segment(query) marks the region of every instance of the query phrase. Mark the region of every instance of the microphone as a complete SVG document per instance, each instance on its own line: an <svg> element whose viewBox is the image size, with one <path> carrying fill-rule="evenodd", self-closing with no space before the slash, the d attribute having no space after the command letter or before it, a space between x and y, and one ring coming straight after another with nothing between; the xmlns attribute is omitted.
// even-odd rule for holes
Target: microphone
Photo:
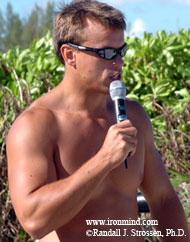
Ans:
<svg viewBox="0 0 190 242"><path fill-rule="evenodd" d="M127 120L126 105L125 99L126 93L126 88L123 82L118 80L111 82L110 86L109 91L111 98L114 103L115 117L117 123L121 122L125 120ZM127 163L127 158L125 161L125 166L126 170L128 168Z"/></svg>

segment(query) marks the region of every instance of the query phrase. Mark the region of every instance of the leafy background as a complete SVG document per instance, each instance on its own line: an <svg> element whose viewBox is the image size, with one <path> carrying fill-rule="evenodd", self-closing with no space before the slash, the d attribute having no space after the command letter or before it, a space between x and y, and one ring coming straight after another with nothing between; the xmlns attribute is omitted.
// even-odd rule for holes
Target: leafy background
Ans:
<svg viewBox="0 0 190 242"><path fill-rule="evenodd" d="M188 221L190 224L190 116L190 31L181 30L176 34L169 34L164 31L158 32L155 36L145 33L142 39L135 38L125 39L129 43L129 47L126 57L124 58L123 79L128 91L128 97L136 100L140 102L147 112L152 122L154 129L155 142L164 162L171 180L183 204ZM60 64L55 56L50 32L47 32L45 36L40 39L34 40L30 47L25 49L18 47L12 48L5 52L0 52L0 175L1 215L0 219L1 233L1 239L3 242L10 241L32 241L32 239L23 231L16 218L11 202L8 189L6 150L6 136L11 125L19 114L30 105L32 101L50 90L62 80L64 75L64 67ZM160 241L156 238L148 238L152 241Z"/></svg>

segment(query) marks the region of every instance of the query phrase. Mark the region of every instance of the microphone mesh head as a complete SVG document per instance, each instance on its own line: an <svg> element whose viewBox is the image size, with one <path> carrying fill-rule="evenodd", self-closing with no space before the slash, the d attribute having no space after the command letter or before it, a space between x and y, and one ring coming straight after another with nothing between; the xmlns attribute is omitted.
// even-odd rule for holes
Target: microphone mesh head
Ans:
<svg viewBox="0 0 190 242"><path fill-rule="evenodd" d="M126 88L123 82L118 80L111 82L109 90L110 94L111 97L114 102L115 98L125 99L126 93Z"/></svg>

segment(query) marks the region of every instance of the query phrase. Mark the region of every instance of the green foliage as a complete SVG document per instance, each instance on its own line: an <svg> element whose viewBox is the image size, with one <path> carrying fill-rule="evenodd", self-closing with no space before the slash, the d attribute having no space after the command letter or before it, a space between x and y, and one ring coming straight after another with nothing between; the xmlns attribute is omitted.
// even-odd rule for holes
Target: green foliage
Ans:
<svg viewBox="0 0 190 242"><path fill-rule="evenodd" d="M186 31L182 29L178 34L168 34L164 31L158 32L155 36L145 33L144 38L140 39L134 38L127 39L129 45L129 49L124 59L123 76L123 80L128 90L128 97L135 99L140 102L150 116L154 129L156 144L160 152L166 166L172 182L176 188L185 182L190 182L190 95L189 91L190 87L190 30ZM12 208L8 192L7 177L7 169L5 149L6 136L10 126L18 115L34 100L57 85L64 78L64 67L60 64L55 56L50 31L43 38L34 40L30 47L24 50L19 47L12 48L6 53L0 53L0 187L1 193L2 215L4 219L1 230L4 231L4 237L2 241L30 241L17 221ZM189 210L188 203L183 203L187 214ZM186 199L189 196L184 188L183 195Z"/></svg>
<svg viewBox="0 0 190 242"><path fill-rule="evenodd" d="M6 86L17 97L21 95L21 89L24 88L30 87L30 93L29 93L31 100L35 99L40 95L47 91L52 87L58 84L63 76L64 72L64 68L60 64L54 53L52 40L48 31L45 36L39 40L34 40L30 48L23 50L18 47L11 49L6 53L1 54L0 60L1 70L0 68L1 85Z"/></svg>
<svg viewBox="0 0 190 242"><path fill-rule="evenodd" d="M167 34L165 31L159 32L154 36L145 33L143 39L138 39L134 38L128 39L129 49L125 59L126 66L124 70L123 78L129 91L129 97L134 98L143 104L152 119L157 116L154 108L155 102L169 107L176 105L176 111L181 111L184 104L190 101L189 91L190 85L190 30L188 31L181 29L178 34Z"/></svg>

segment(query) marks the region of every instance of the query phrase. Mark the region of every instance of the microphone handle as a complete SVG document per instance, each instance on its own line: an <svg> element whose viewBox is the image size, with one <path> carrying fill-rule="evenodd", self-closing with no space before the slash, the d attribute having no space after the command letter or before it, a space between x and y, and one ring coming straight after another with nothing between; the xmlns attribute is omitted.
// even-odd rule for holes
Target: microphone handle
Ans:
<svg viewBox="0 0 190 242"><path fill-rule="evenodd" d="M117 123L121 122L125 120L127 120L126 106L125 99L121 98L116 99L114 101L114 105L115 111L116 121ZM126 157L125 162L125 166L126 170L128 168L127 159ZM128 155L129 158L131 153L131 151Z"/></svg>
<svg viewBox="0 0 190 242"><path fill-rule="evenodd" d="M125 162L125 168L127 169L128 168L127 157L124 162Z"/></svg>

